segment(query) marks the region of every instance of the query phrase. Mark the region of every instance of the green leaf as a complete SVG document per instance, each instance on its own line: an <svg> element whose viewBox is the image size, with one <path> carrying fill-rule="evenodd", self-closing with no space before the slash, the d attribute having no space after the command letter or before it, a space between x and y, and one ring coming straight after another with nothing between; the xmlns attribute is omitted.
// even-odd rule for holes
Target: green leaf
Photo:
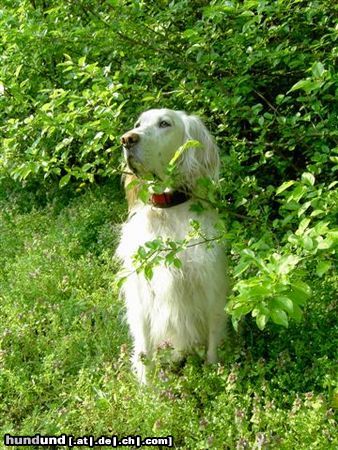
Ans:
<svg viewBox="0 0 338 450"><path fill-rule="evenodd" d="M297 216L299 217L305 213L307 209L311 206L311 201L308 201L304 203L303 204L299 210L298 209Z"/></svg>
<svg viewBox="0 0 338 450"><path fill-rule="evenodd" d="M85 66L86 56L82 57L81 56L78 60L78 65L81 67Z"/></svg>
<svg viewBox="0 0 338 450"><path fill-rule="evenodd" d="M247 262L242 262L237 265L234 270L234 277L238 277L239 276L248 269L251 265L251 261L249 262L245 261Z"/></svg>
<svg viewBox="0 0 338 450"><path fill-rule="evenodd" d="M270 311L269 310L265 304L261 302L261 303L256 304L256 306L252 311L252 317L256 317L258 315L264 315L269 316Z"/></svg>
<svg viewBox="0 0 338 450"><path fill-rule="evenodd" d="M19 75L23 66L23 64L20 64L16 69L14 73L15 78L18 78Z"/></svg>
<svg viewBox="0 0 338 450"><path fill-rule="evenodd" d="M300 307L295 303L293 305L293 311L292 315L290 315L292 318L298 322L300 322L302 318L303 313Z"/></svg>
<svg viewBox="0 0 338 450"><path fill-rule="evenodd" d="M157 250L161 248L162 243L163 243L161 239L155 239L151 241L147 241L145 244L146 247L152 250Z"/></svg>
<svg viewBox="0 0 338 450"><path fill-rule="evenodd" d="M338 245L338 228L334 228L336 229L330 229L327 234L327 237L331 239L333 243L334 246Z"/></svg>
<svg viewBox="0 0 338 450"><path fill-rule="evenodd" d="M304 282L299 280L291 283L291 290L292 291L288 292L288 297L290 298L299 305L303 305L310 296L311 294L311 288Z"/></svg>
<svg viewBox="0 0 338 450"><path fill-rule="evenodd" d="M294 269L300 260L300 257L296 255L290 254L291 255L286 255L282 256L277 267L277 273L281 274L285 274L289 273L292 269Z"/></svg>
<svg viewBox="0 0 338 450"><path fill-rule="evenodd" d="M274 323L281 325L287 328L288 326L288 319L287 315L284 310L278 309L272 309L271 312L271 317Z"/></svg>
<svg viewBox="0 0 338 450"><path fill-rule="evenodd" d="M144 102L152 102L154 101L156 97L152 95L148 95L144 97L143 97L141 101Z"/></svg>
<svg viewBox="0 0 338 450"><path fill-rule="evenodd" d="M172 158L169 163L169 166L173 166L181 155L187 150L191 148L199 148L201 147L201 143L199 141L195 140L189 140L186 142L177 150Z"/></svg>
<svg viewBox="0 0 338 450"><path fill-rule="evenodd" d="M327 238L319 241L317 247L318 249L322 250L326 250L330 248L334 245L334 240L332 239L328 236Z"/></svg>
<svg viewBox="0 0 338 450"><path fill-rule="evenodd" d="M321 78L326 71L322 63L320 62L315 62L312 67L311 69L312 71L312 75L316 78Z"/></svg>
<svg viewBox="0 0 338 450"><path fill-rule="evenodd" d="M297 235L302 235L307 228L311 221L311 219L309 218L303 218L300 223L298 228L295 233Z"/></svg>
<svg viewBox="0 0 338 450"><path fill-rule="evenodd" d="M150 194L148 190L145 186L142 186L138 193L138 197L140 198L143 203L148 203L150 196Z"/></svg>
<svg viewBox="0 0 338 450"><path fill-rule="evenodd" d="M87 163L82 166L82 171L86 172L87 171L94 166L90 163Z"/></svg>
<svg viewBox="0 0 338 450"><path fill-rule="evenodd" d="M321 277L330 269L332 264L331 261L319 261L316 268L316 274L320 277Z"/></svg>
<svg viewBox="0 0 338 450"><path fill-rule="evenodd" d="M311 92L311 91L319 89L322 86L323 82L318 80L313 80L309 78L307 79L301 80L299 81L294 85L292 87L288 92L289 93L298 90L302 89L303 90L307 93Z"/></svg>
<svg viewBox="0 0 338 450"><path fill-rule="evenodd" d="M237 319L233 316L232 315L231 320L232 324L236 332L238 332L238 328L239 320Z"/></svg>
<svg viewBox="0 0 338 450"><path fill-rule="evenodd" d="M182 267L182 263L180 259L178 258L174 258L173 263L173 264L176 268L181 269Z"/></svg>
<svg viewBox="0 0 338 450"><path fill-rule="evenodd" d="M276 191L276 195L278 195L287 189L291 186L296 183L294 180L290 180L285 182L280 186L278 187Z"/></svg>
<svg viewBox="0 0 338 450"><path fill-rule="evenodd" d="M144 273L145 277L147 280L151 280L153 276L153 270L151 266L147 265L144 268Z"/></svg>
<svg viewBox="0 0 338 450"><path fill-rule="evenodd" d="M328 189L330 190L331 189L338 184L338 181L333 181L333 182L329 184Z"/></svg>
<svg viewBox="0 0 338 450"><path fill-rule="evenodd" d="M253 286L248 288L247 293L248 297L264 297L269 295L270 293L271 295L271 289L272 287L270 283L267 285L259 285Z"/></svg>
<svg viewBox="0 0 338 450"><path fill-rule="evenodd" d="M242 302L238 303L237 303L232 306L231 310L229 310L230 313L238 319L247 314L251 311L252 307L252 304L248 302L243 304Z"/></svg>
<svg viewBox="0 0 338 450"><path fill-rule="evenodd" d="M299 184L290 194L287 199L287 202L289 202L293 200L296 202L300 202L299 201L307 191L307 187L304 185Z"/></svg>
<svg viewBox="0 0 338 450"><path fill-rule="evenodd" d="M137 254L136 252L137 256L141 259L145 259L147 257L147 253L146 249L142 246L139 246L138 250L137 248Z"/></svg>
<svg viewBox="0 0 338 450"><path fill-rule="evenodd" d="M314 242L312 238L309 236L307 235L302 238L302 243L305 250L309 251L313 250L314 246Z"/></svg>
<svg viewBox="0 0 338 450"><path fill-rule="evenodd" d="M314 175L308 172L304 172L306 173L303 173L301 178L303 182L309 185L313 186L315 183L315 179Z"/></svg>
<svg viewBox="0 0 338 450"><path fill-rule="evenodd" d="M27 178L30 174L32 172L32 168L29 166L25 167L21 172L21 176L20 179L24 179L23 180Z"/></svg>
<svg viewBox="0 0 338 450"><path fill-rule="evenodd" d="M60 179L59 183L59 187L62 188L69 183L69 182L71 178L71 174L69 173L67 174Z"/></svg>
<svg viewBox="0 0 338 450"><path fill-rule="evenodd" d="M294 305L293 301L289 298L285 296L280 296L273 298L269 305L274 309L280 309L284 310L291 316L292 316L294 309Z"/></svg>
<svg viewBox="0 0 338 450"><path fill-rule="evenodd" d="M256 323L258 327L261 331L263 331L268 321L269 317L267 315L263 314L260 314L256 316Z"/></svg>

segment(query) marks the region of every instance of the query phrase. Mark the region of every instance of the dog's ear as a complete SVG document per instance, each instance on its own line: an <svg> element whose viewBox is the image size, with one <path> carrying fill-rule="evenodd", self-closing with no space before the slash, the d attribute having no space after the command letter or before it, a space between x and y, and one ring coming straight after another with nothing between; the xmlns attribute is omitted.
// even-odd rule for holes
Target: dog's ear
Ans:
<svg viewBox="0 0 338 450"><path fill-rule="evenodd" d="M128 210L130 211L138 199L139 193L139 186L135 182L136 179L137 181L137 177L133 174L125 174L122 179L124 184L124 185L128 206Z"/></svg>
<svg viewBox="0 0 338 450"><path fill-rule="evenodd" d="M185 141L192 140L198 141L201 144L195 148L189 148L182 154L182 158L180 162L181 173L188 183L190 185L199 178L205 177L210 178L215 181L217 181L219 176L220 160L217 146L213 138L201 120L196 116L184 114L182 118L185 126Z"/></svg>

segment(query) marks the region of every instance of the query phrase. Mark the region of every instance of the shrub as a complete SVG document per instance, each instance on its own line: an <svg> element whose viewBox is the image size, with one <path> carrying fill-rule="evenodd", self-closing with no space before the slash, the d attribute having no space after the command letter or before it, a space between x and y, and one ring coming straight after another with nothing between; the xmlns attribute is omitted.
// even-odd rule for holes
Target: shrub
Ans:
<svg viewBox="0 0 338 450"><path fill-rule="evenodd" d="M72 181L81 187L117 173L119 163L118 136L127 129L140 111L155 106L182 108L202 115L216 137L222 152L223 174L217 205L224 215L223 236L231 245L232 262L230 268L235 277L234 295L228 307L235 325L242 315L251 313L261 329L270 320L287 327L289 317L299 320L302 306L310 294L309 278L316 274L321 277L330 270L337 240L337 231L332 227L337 199L335 179L337 164L335 95L337 87L334 8L332 2L313 2L289 0L278 2L245 1L143 2L117 0L104 2L81 0L77 2L21 1L4 1L0 15L1 37L0 102L1 132L0 177L10 176L25 183L45 178L58 179L61 188Z"/></svg>

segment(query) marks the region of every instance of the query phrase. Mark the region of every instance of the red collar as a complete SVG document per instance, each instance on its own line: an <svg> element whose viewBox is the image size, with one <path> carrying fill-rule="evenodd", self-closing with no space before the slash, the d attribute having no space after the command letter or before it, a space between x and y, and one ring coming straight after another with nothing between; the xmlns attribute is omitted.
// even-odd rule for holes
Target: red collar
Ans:
<svg viewBox="0 0 338 450"><path fill-rule="evenodd" d="M186 193L178 191L174 191L172 192L166 192L159 194L152 194L151 197L151 202L155 207L162 208L167 208L175 206L185 202L191 198L186 194Z"/></svg>

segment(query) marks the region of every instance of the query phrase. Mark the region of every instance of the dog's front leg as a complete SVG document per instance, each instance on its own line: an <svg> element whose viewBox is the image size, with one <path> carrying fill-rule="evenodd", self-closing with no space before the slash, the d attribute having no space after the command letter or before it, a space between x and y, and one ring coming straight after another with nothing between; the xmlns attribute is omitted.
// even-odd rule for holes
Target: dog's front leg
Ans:
<svg viewBox="0 0 338 450"><path fill-rule="evenodd" d="M213 364L218 362L217 348L220 344L223 338L225 338L226 326L225 315L224 313L216 314L211 313L209 317L209 327L208 340L206 360L207 364Z"/></svg>
<svg viewBox="0 0 338 450"><path fill-rule="evenodd" d="M133 340L134 345L133 352L131 359L132 366L135 373L140 383L145 384L147 383L147 379L146 375L147 369L147 365L152 358L153 353L152 348L150 341L149 334L149 327L146 322L146 319L135 316L128 318L129 325Z"/></svg>
<svg viewBox="0 0 338 450"><path fill-rule="evenodd" d="M149 351L147 353L145 346L141 345L135 343L133 353L131 359L132 366L135 373L138 379L141 384L147 384L147 359L151 359L151 355Z"/></svg>

